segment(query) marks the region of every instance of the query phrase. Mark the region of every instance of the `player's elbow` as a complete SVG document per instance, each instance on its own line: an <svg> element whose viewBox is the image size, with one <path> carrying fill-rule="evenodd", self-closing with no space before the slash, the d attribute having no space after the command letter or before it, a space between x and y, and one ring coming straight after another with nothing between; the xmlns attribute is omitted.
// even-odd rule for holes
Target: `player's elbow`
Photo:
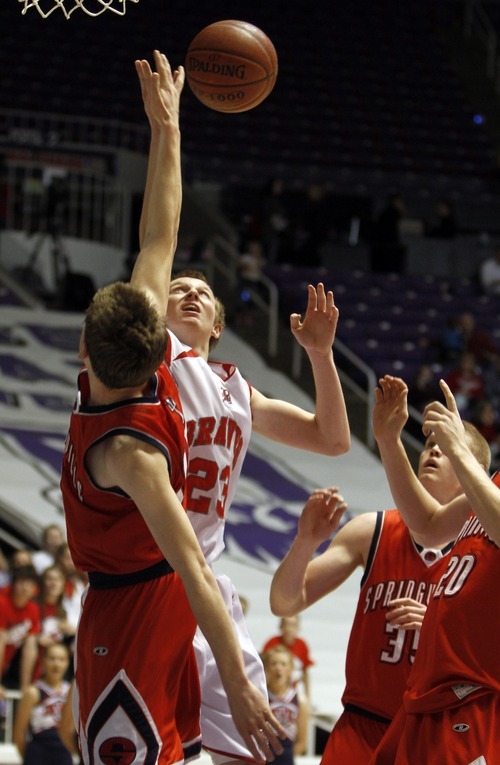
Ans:
<svg viewBox="0 0 500 765"><path fill-rule="evenodd" d="M270 596L270 608L273 615L281 618L284 617L296 616L299 610L296 604L282 598L271 591Z"/></svg>
<svg viewBox="0 0 500 765"><path fill-rule="evenodd" d="M340 456L346 453L350 450L351 442L349 433L340 436L333 439L329 439L328 443L325 446L325 455L335 457Z"/></svg>
<svg viewBox="0 0 500 765"><path fill-rule="evenodd" d="M350 451L351 444L350 433L348 432L342 439L338 441L337 456L344 454Z"/></svg>

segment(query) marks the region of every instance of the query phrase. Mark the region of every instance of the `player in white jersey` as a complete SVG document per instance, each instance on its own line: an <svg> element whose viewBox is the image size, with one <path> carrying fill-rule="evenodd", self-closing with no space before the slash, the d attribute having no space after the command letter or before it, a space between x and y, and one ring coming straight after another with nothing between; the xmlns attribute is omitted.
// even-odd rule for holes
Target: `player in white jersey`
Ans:
<svg viewBox="0 0 500 765"><path fill-rule="evenodd" d="M212 563L219 558L224 548L224 531L226 510L231 504L252 431L251 388L234 365L208 361L181 342L173 333L169 332L170 338L167 361L178 387L182 392L182 401L189 451L189 481L185 490L185 505L203 551L208 562Z"/></svg>
<svg viewBox="0 0 500 765"><path fill-rule="evenodd" d="M316 388L316 405L314 414L284 401L268 398L247 384L234 365L208 363L209 351L220 337L224 324L224 310L201 272L183 272L170 282L167 317L170 338L167 359L178 387L186 421L189 445L187 483L185 505L198 537L200 546L210 563L214 562L223 550L224 520L233 495L252 430L278 442L324 455L336 456L349 450L350 434L344 398L332 352L338 318L338 311L331 291L325 293L324 284L308 285L308 303L303 322L299 314L291 314L291 331L310 359ZM255 760L232 722L228 703L211 651L198 631L195 644L202 691L202 743L217 764ZM261 660L248 634L238 596L228 577L218 577L219 586L238 634L248 676L267 700L265 676ZM149 212L151 189L148 173L141 218L139 235L141 248L145 239L145 225ZM150 150L150 162L154 162L154 151Z"/></svg>
<svg viewBox="0 0 500 765"><path fill-rule="evenodd" d="M291 330L310 358L316 386L316 412L311 413L287 402L268 398L247 383L234 365L208 361L209 352L221 335L224 324L223 308L201 273L186 271L176 276L171 282L167 317L170 339L167 360L179 389L187 426L189 461L185 505L207 560L212 563L222 554L225 518L234 494L252 430L281 443L318 453L335 456L348 450L350 442L349 429L344 400L332 352L338 315L332 292L326 293L323 284L308 287L308 304L303 323L298 313L291 316ZM216 764L254 760L234 726L212 653L199 630L195 642L202 692L202 742ZM266 695L265 676L261 660L248 634L238 596L228 577L219 575L218 582L238 632L249 678Z"/></svg>

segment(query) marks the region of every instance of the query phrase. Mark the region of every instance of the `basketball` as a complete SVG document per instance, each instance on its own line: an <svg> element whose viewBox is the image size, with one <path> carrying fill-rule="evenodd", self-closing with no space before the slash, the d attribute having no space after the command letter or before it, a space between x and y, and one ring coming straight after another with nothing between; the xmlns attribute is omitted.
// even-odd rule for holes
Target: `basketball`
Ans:
<svg viewBox="0 0 500 765"><path fill-rule="evenodd" d="M235 20L224 20L213 23L201 30L192 41L188 49L185 62L186 78L193 93L204 105L217 111L236 113L247 111L258 105L269 95L275 84L278 70L278 63L276 51L272 42L262 30L247 22Z"/></svg>

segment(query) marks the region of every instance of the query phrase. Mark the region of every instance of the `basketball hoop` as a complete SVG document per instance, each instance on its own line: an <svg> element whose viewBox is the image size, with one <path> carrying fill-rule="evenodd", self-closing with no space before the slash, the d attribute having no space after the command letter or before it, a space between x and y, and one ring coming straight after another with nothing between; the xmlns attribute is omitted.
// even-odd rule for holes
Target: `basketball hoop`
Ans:
<svg viewBox="0 0 500 765"><path fill-rule="evenodd" d="M23 16L30 8L35 8L43 18L47 18L55 11L60 10L68 20L74 11L79 10L90 16L94 17L98 16L106 11L110 11L121 16L125 15L127 0L17 0L24 5L22 12ZM128 0L128 2L138 3L140 0Z"/></svg>

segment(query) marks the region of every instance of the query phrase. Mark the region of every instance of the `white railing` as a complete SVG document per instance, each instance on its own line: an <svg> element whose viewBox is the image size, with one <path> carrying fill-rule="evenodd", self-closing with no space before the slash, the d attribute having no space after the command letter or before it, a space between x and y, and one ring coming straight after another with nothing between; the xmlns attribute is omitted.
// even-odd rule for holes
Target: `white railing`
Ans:
<svg viewBox="0 0 500 765"><path fill-rule="evenodd" d="M52 186L43 182L39 164L25 162L18 164L9 161L4 170L3 191L5 198L3 228L13 230L19 230L55 239L67 236L98 242L117 247L124 248L125 193L113 180L106 176L77 173L68 173L64 179L59 179L61 199L53 206L48 201Z"/></svg>
<svg viewBox="0 0 500 765"><path fill-rule="evenodd" d="M21 698L21 692L16 690L5 690L5 710L3 743L7 744L12 742L12 737L15 709L15 702Z"/></svg>
<svg viewBox="0 0 500 765"><path fill-rule="evenodd" d="M122 148L147 154L149 144L149 130L147 125L137 125L116 120L104 120L66 115L49 112L34 112L22 110L1 108L0 113L0 133L4 142L14 145L37 147L47 150L73 146L81 149L84 145L99 146L110 146L114 149Z"/></svg>

